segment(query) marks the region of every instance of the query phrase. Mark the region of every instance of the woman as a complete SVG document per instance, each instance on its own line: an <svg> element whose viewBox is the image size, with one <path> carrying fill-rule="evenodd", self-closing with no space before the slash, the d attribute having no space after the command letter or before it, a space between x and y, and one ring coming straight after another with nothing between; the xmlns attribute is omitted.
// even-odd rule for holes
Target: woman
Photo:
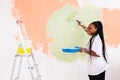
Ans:
<svg viewBox="0 0 120 80"><path fill-rule="evenodd" d="M106 53L104 38L103 31L103 26L101 22L99 21L92 22L88 27L85 27L85 26L81 24L81 22L77 20L78 24L90 35L91 35L91 40L90 38L87 50L86 48L81 48L80 52L83 52L88 54L88 75L90 80L105 80L105 74L107 66L107 61L105 53Z"/></svg>

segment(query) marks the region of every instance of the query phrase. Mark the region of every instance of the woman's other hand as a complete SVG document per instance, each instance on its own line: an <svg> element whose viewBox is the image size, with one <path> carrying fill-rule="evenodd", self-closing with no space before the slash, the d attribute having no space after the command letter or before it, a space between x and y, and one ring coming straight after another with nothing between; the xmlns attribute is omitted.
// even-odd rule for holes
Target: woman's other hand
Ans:
<svg viewBox="0 0 120 80"><path fill-rule="evenodd" d="M80 52L85 52L85 49L84 48L80 48Z"/></svg>

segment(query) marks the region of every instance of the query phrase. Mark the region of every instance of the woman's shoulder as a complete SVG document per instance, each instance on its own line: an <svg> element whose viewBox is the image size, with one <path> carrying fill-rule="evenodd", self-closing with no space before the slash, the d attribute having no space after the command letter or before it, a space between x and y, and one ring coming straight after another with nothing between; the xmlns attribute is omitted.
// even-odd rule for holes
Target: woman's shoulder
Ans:
<svg viewBox="0 0 120 80"><path fill-rule="evenodd" d="M100 37L98 33L95 37L95 39L100 39Z"/></svg>
<svg viewBox="0 0 120 80"><path fill-rule="evenodd" d="M94 40L96 42L100 42L101 44L101 40L99 35L97 34Z"/></svg>

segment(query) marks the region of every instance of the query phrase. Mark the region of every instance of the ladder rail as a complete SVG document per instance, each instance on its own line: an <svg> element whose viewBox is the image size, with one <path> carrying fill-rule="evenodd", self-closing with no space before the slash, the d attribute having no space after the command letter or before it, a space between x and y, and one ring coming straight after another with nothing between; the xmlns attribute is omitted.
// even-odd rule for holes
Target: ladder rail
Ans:
<svg viewBox="0 0 120 80"><path fill-rule="evenodd" d="M22 44L23 50L24 48L25 55L27 62L27 63L29 66L30 68L31 66L31 65L27 55L27 51L25 46L22 34L20 27L18 27L18 32L19 30L20 39ZM34 75L33 77L32 69L29 69L31 74L32 80L34 80ZM22 24L20 23L22 22L19 23L19 21L17 21L18 26L21 26L18 24Z"/></svg>
<svg viewBox="0 0 120 80"><path fill-rule="evenodd" d="M10 80L13 80L14 71L16 63L17 57L16 59L17 55L15 55L15 59L13 64L12 73L11 71L11 76Z"/></svg>
<svg viewBox="0 0 120 80"><path fill-rule="evenodd" d="M19 68L18 69L18 73L16 79L19 79L21 68L22 64L23 56L21 56L20 61Z"/></svg>

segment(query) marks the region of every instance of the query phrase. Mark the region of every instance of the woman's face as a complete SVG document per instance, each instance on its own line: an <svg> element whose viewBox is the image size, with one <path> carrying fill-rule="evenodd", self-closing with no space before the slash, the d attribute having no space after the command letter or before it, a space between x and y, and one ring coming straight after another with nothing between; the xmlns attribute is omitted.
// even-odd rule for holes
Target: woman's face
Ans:
<svg viewBox="0 0 120 80"><path fill-rule="evenodd" d="M90 35L94 35L96 33L97 29L94 24L90 24L88 27L88 34Z"/></svg>

